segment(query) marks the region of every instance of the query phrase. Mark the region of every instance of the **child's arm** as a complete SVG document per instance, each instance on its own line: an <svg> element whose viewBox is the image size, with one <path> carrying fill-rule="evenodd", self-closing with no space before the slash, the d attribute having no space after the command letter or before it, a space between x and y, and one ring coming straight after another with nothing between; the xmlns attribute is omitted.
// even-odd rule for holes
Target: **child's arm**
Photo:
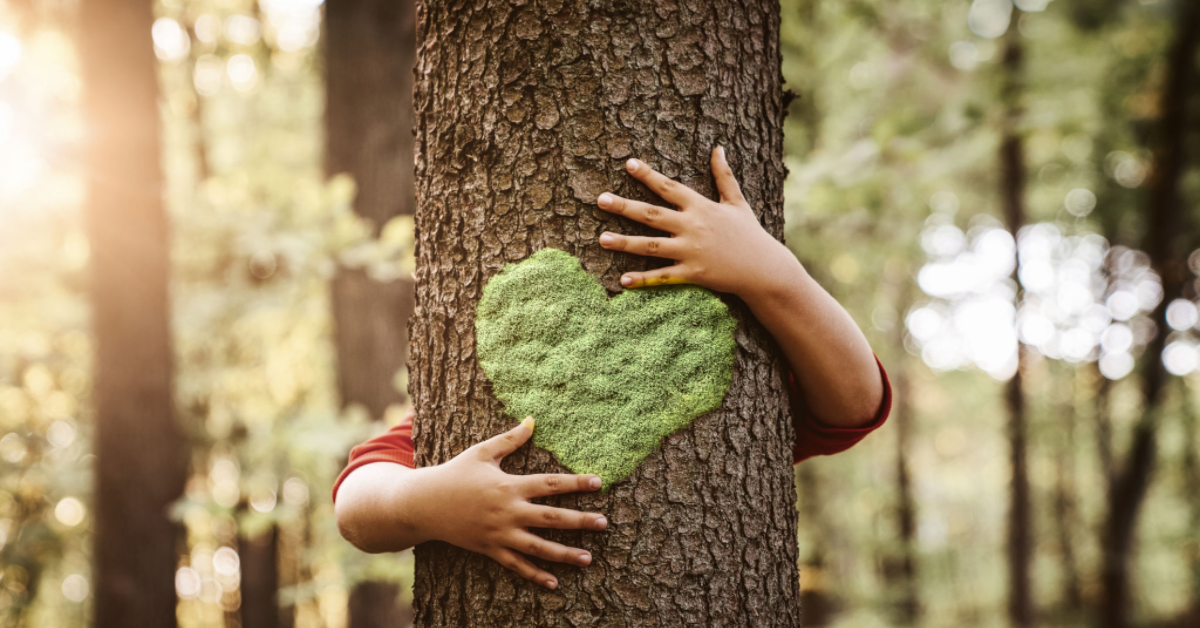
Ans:
<svg viewBox="0 0 1200 628"><path fill-rule="evenodd" d="M608 523L602 515L532 504L528 500L548 495L599 490L602 481L597 476L564 474L510 475L500 469L500 461L525 443L533 433L534 421L527 418L522 424L505 433L471 447L443 465L416 469L388 462L375 462L352 470L336 489L335 512L339 530L346 539L363 551L375 553L399 551L428 540L441 540L488 556L527 579L552 589L558 585L553 575L534 566L523 554L548 560L583 566L590 563L590 553L550 542L530 532L527 528L604 530Z"/></svg>
<svg viewBox="0 0 1200 628"><path fill-rule="evenodd" d="M646 163L631 158L626 164L628 171L663 199L678 207L679 211L621 198L605 192L597 200L601 208L669 233L672 237L636 237L606 232L598 239L604 248L676 260L674 265L642 273L627 273L620 281L628 288L670 283L692 283L740 297L783 349L812 415L824 424L835 427L854 427L868 424L877 418L884 394L882 375L866 338L842 306L809 276L794 255L762 228L744 197L720 147L712 152L711 163L721 201L713 201L651 169Z"/></svg>

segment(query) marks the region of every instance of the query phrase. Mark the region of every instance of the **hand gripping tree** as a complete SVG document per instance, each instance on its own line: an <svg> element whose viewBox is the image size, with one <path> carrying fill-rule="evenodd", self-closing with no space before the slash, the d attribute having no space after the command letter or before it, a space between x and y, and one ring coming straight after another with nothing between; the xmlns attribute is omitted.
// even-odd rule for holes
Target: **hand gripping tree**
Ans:
<svg viewBox="0 0 1200 628"><path fill-rule="evenodd" d="M618 293L621 273L659 265L645 258L602 249L596 239L604 230L648 234L651 230L595 208L602 191L650 201L652 194L625 173L625 159L636 156L670 177L714 197L708 159L713 146L723 145L758 220L777 238L782 235L782 125L786 102L781 87L778 3L717 0L636 3L619 0L490 1L474 3L432 1L418 4L419 55L416 82L417 285L410 371L418 467L443 463L465 449L514 425L479 364L476 348L476 310L484 285L507 264L524 260L544 247L574 254L611 295ZM522 580L490 559L440 542L418 546L414 599L418 626L798 626L799 620L796 529L785 365L768 336L735 299L725 298L737 322L735 372L722 405L669 438L608 492L550 498L551 504L605 514L611 523L605 532L538 531L548 538L590 551L594 560L587 568L553 565L560 586L550 591ZM511 473L563 472L549 452L529 445L504 460Z"/></svg>

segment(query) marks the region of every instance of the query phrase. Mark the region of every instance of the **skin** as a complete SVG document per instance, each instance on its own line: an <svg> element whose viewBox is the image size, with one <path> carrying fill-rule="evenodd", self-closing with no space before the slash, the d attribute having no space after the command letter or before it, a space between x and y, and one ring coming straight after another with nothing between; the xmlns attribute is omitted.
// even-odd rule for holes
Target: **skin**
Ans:
<svg viewBox="0 0 1200 628"><path fill-rule="evenodd" d="M829 426L848 428L866 426L875 419L883 397L883 380L868 342L849 314L809 276L795 256L762 228L742 193L720 146L712 152L711 164L721 199L713 201L651 169L646 163L631 158L626 170L676 209L625 199L606 192L597 199L600 208L668 233L670 237L644 237L605 232L598 240L607 249L674 260L673 266L622 276L622 285L630 289L667 283L691 283L740 297L782 348L813 418ZM338 490L335 511L340 533L360 550L373 553L400 551L429 540L441 540L488 556L527 579L551 589L558 587L556 577L531 563L527 556L580 566L590 565L591 557L586 551L549 542L529 531L530 527L603 531L608 523L602 515L532 504L529 500L548 495L599 490L601 482L597 476L564 474L513 476L499 469L501 460L528 441L536 424L528 417L519 427L474 446L442 465L418 469L382 462L362 466L347 476Z"/></svg>
<svg viewBox="0 0 1200 628"><path fill-rule="evenodd" d="M671 237L643 237L604 232L598 240L603 248L675 260L673 265L645 272L624 274L621 283L630 288L668 283L693 283L718 292L733 293L745 302L783 350L810 411L817 420L832 427L852 428L866 426L874 419L882 402L883 380L867 339L844 308L809 275L795 256L762 228L742 193L720 146L712 152L711 165L720 198L715 202L657 172L638 159L628 160L627 171L677 210L627 199L606 192L597 199L600 208L665 232Z"/></svg>
<svg viewBox="0 0 1200 628"><path fill-rule="evenodd" d="M600 490L601 482L598 476L566 474L511 475L501 470L499 462L530 439L536 422L529 417L516 428L471 447L443 465L418 469L390 463L372 463L359 468L346 477L338 491L334 510L341 535L358 548L369 553L396 552L426 541L439 540L488 556L527 579L554 590L558 580L526 559L526 555L556 562L585 566L592 562L589 552L550 542L528 531L528 527L603 531L608 525L603 515L532 504L529 500L549 495Z"/></svg>

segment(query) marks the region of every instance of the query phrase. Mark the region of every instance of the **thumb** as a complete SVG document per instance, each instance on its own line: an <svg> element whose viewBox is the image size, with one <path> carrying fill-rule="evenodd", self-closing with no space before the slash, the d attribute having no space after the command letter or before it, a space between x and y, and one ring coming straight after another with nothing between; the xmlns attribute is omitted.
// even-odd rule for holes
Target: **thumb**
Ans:
<svg viewBox="0 0 1200 628"><path fill-rule="evenodd" d="M498 462L527 442L533 433L535 422L532 417L528 417L516 427L506 432L496 436L484 442L482 447L486 456Z"/></svg>

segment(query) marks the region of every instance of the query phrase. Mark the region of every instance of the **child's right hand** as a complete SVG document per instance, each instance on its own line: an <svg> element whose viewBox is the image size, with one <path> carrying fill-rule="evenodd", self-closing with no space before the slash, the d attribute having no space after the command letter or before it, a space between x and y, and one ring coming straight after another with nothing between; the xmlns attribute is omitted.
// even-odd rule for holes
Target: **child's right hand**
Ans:
<svg viewBox="0 0 1200 628"><path fill-rule="evenodd" d="M603 530L608 526L603 515L532 504L529 499L550 495L599 490L602 481L598 476L562 474L511 475L500 469L500 461L525 443L532 435L535 420L527 418L521 425L507 432L471 447L443 465L421 470L430 472L420 483L421 489L430 499L423 501L431 506L424 516L429 538L444 541L488 556L527 579L551 589L557 588L557 578L536 566L523 555L535 556L546 560L584 566L592 562L589 552L548 541L530 532L528 528Z"/></svg>

